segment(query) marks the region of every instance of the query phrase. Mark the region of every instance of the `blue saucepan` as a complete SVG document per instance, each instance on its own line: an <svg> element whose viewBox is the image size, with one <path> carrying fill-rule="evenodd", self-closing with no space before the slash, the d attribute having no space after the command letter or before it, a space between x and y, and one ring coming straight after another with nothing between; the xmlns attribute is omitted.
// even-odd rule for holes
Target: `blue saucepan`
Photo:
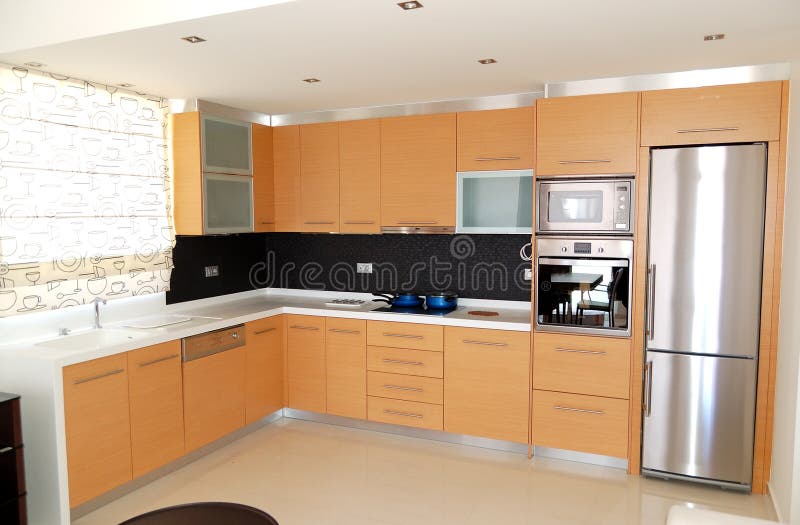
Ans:
<svg viewBox="0 0 800 525"><path fill-rule="evenodd" d="M428 293L425 300L427 308L432 309L452 309L457 307L458 295L454 293L437 291Z"/></svg>
<svg viewBox="0 0 800 525"><path fill-rule="evenodd" d="M424 300L421 296L415 293L405 292L404 293L390 294L373 293L373 295L380 297L380 299L375 299L372 301L385 302L394 307L418 307L423 304Z"/></svg>

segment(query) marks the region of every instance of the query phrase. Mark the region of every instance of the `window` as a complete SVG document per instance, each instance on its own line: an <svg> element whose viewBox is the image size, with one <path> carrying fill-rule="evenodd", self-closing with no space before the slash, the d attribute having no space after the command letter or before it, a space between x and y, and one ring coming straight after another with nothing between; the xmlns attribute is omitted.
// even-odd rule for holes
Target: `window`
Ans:
<svg viewBox="0 0 800 525"><path fill-rule="evenodd" d="M108 299L167 291L172 267L171 255L175 240L171 209L171 182L168 171L166 133L166 100L103 85L20 67L0 66L0 316L85 304L97 296Z"/></svg>

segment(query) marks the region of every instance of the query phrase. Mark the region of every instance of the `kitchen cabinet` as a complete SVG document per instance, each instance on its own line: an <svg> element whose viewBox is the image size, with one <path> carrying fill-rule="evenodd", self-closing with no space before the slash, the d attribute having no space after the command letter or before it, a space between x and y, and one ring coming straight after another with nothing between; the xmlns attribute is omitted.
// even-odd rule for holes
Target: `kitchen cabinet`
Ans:
<svg viewBox="0 0 800 525"><path fill-rule="evenodd" d="M443 407L441 405L375 397L369 397L368 404L368 419L371 421L408 426L432 430L442 430Z"/></svg>
<svg viewBox="0 0 800 525"><path fill-rule="evenodd" d="M523 443L528 442L530 388L529 383L530 359L530 333L454 327L445 327L444 361L444 430L450 432Z"/></svg>
<svg viewBox="0 0 800 525"><path fill-rule="evenodd" d="M326 402L326 411L330 414L353 418L366 419L367 398L366 367L366 321L357 319L327 318L325 322Z"/></svg>
<svg viewBox="0 0 800 525"><path fill-rule="evenodd" d="M203 235L203 201L200 117L200 112L170 113L168 131L171 148L170 160L172 171L174 191L174 200L173 211L176 235Z"/></svg>
<svg viewBox="0 0 800 525"><path fill-rule="evenodd" d="M181 341L168 342L132 351L127 354L128 386L130 405L131 448L133 477L141 476L182 456L184 451L183 389L181 363Z"/></svg>
<svg viewBox="0 0 800 525"><path fill-rule="evenodd" d="M325 336L325 318L321 317L298 315L288 315L286 320L287 326L288 389L288 406L294 409L325 413L326 409L326 381Z"/></svg>
<svg viewBox="0 0 800 525"><path fill-rule="evenodd" d="M245 407L246 423L250 424L284 407L284 366L283 331L284 321L283 316L275 316L246 323L246 346Z"/></svg>
<svg viewBox="0 0 800 525"><path fill-rule="evenodd" d="M340 174L339 185L340 197L340 233L380 233L380 119L339 122Z"/></svg>
<svg viewBox="0 0 800 525"><path fill-rule="evenodd" d="M381 119L381 225L391 227L454 227L456 218L456 115L452 113Z"/></svg>
<svg viewBox="0 0 800 525"><path fill-rule="evenodd" d="M242 175L252 175L252 162L251 127L250 123L231 120L204 114L201 117L201 150L203 166L203 172Z"/></svg>
<svg viewBox="0 0 800 525"><path fill-rule="evenodd" d="M642 109L641 142L642 146L705 144L780 140L780 123L782 82L776 81L733 85L642 92Z"/></svg>
<svg viewBox="0 0 800 525"><path fill-rule="evenodd" d="M439 378L418 376L374 371L369 371L367 375L367 384L369 396L421 402L442 405L444 401L443 386L443 379Z"/></svg>
<svg viewBox="0 0 800 525"><path fill-rule="evenodd" d="M339 124L335 122L300 126L300 149L302 232L339 232Z"/></svg>
<svg viewBox="0 0 800 525"><path fill-rule="evenodd" d="M368 335L367 337L368 345L425 350L442 351L443 343L443 327L439 326L397 322L373 321L368 321L367 326Z"/></svg>
<svg viewBox="0 0 800 525"><path fill-rule="evenodd" d="M258 124L252 124L253 190L254 212L254 232L275 232L275 203L273 149L273 132L271 127Z"/></svg>
<svg viewBox="0 0 800 525"><path fill-rule="evenodd" d="M638 93L607 94L551 98L537 100L536 173L539 177L566 175L611 174L634 174L637 166L638 130Z"/></svg>
<svg viewBox="0 0 800 525"><path fill-rule="evenodd" d="M130 415L127 357L124 353L69 366L63 369L64 416L66 435L66 444L70 508L75 507L132 479Z"/></svg>
<svg viewBox="0 0 800 525"><path fill-rule="evenodd" d="M480 111L461 112L457 114L457 168L458 172L469 171L500 170L533 169L534 161L534 108L530 107Z"/></svg>
<svg viewBox="0 0 800 525"><path fill-rule="evenodd" d="M367 355L368 369L374 371L438 378L443 378L443 359L441 351L414 350L414 349L367 346Z"/></svg>
<svg viewBox="0 0 800 525"><path fill-rule="evenodd" d="M300 147L300 127L296 125L273 127L274 188L275 195L274 199L275 231L284 232L297 232L302 231Z"/></svg>

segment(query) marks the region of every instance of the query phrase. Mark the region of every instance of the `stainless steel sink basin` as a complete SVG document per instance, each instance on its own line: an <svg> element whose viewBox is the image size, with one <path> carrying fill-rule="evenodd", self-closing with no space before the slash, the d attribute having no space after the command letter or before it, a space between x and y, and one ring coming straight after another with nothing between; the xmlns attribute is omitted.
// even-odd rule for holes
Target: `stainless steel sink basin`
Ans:
<svg viewBox="0 0 800 525"><path fill-rule="evenodd" d="M132 330L113 328L103 328L72 335L63 336L53 339L37 343L36 346L61 350L83 350L96 349L104 347L117 345L131 341L142 335L137 332Z"/></svg>

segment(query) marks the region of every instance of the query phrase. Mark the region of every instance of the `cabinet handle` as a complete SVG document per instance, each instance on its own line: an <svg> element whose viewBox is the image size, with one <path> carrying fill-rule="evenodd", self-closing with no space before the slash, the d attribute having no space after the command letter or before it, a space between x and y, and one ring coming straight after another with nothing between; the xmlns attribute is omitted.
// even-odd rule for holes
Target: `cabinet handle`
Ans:
<svg viewBox="0 0 800 525"><path fill-rule="evenodd" d="M655 286L656 280L656 265L652 263L648 269L647 309L647 328L646 332L648 341L652 341L654 337L655 321L654 309L655 303L655 294L656 290Z"/></svg>
<svg viewBox="0 0 800 525"><path fill-rule="evenodd" d="M307 221L303 223L309 225L324 225L333 224L336 222L332 221Z"/></svg>
<svg viewBox="0 0 800 525"><path fill-rule="evenodd" d="M608 353L605 351L599 351L589 350L577 349L559 348L554 349L556 352L573 353L581 354L598 355L605 355Z"/></svg>
<svg viewBox="0 0 800 525"><path fill-rule="evenodd" d="M14 450L14 447L3 447L5 448L0 449L0 454L4 454L10 452Z"/></svg>
<svg viewBox="0 0 800 525"><path fill-rule="evenodd" d="M375 224L375 220L365 220L361 221L344 221L344 224L351 224L355 225L364 224Z"/></svg>
<svg viewBox="0 0 800 525"><path fill-rule="evenodd" d="M345 334L351 334L356 335L362 333L358 330L354 330L340 329L332 328L328 330L329 332Z"/></svg>
<svg viewBox="0 0 800 525"><path fill-rule="evenodd" d="M557 405L556 404L553 408L557 410L572 412L586 413L590 414L603 415L606 413L601 410L597 410L583 409L568 407Z"/></svg>
<svg viewBox="0 0 800 525"><path fill-rule="evenodd" d="M260 224L265 225L275 224L274 222L270 221L261 221Z"/></svg>
<svg viewBox="0 0 800 525"><path fill-rule="evenodd" d="M651 415L652 399L652 381L653 369L652 371L653 361L648 361L645 365L645 370L644 403L643 410L645 417L649 417Z"/></svg>
<svg viewBox="0 0 800 525"><path fill-rule="evenodd" d="M567 164L580 164L603 163L609 163L612 161L609 159L582 159L578 160L562 160L557 162L562 165Z"/></svg>
<svg viewBox="0 0 800 525"><path fill-rule="evenodd" d="M259 335L273 331L274 331L277 329L273 327L265 329L261 330L259 330L254 332L254 335Z"/></svg>
<svg viewBox="0 0 800 525"><path fill-rule="evenodd" d="M461 341L466 344L483 345L488 346L505 347L509 345L507 343L497 342L493 342L473 340L463 340Z"/></svg>
<svg viewBox="0 0 800 525"><path fill-rule="evenodd" d="M740 129L737 127L718 127L716 128L703 128L683 129L679 129L674 132L681 134L690 133L716 132L727 131L737 131Z"/></svg>
<svg viewBox="0 0 800 525"><path fill-rule="evenodd" d="M409 417L413 418L422 419L424 415L414 413L404 412L387 409L384 409L384 413L387 414L405 417Z"/></svg>
<svg viewBox="0 0 800 525"><path fill-rule="evenodd" d="M310 330L317 331L320 329L317 327L310 326L296 325L291 325L290 328L304 330Z"/></svg>
<svg viewBox="0 0 800 525"><path fill-rule="evenodd" d="M148 366L169 360L180 357L179 356L179 354L173 354L171 355L159 358L149 361L139 363L139 367L144 367Z"/></svg>
<svg viewBox="0 0 800 525"><path fill-rule="evenodd" d="M438 224L438 221L397 221L397 224L408 224L412 225L419 224Z"/></svg>
<svg viewBox="0 0 800 525"><path fill-rule="evenodd" d="M108 372L85 378L77 379L73 381L73 384L77 385L97 380L114 375L122 373L126 370L122 369L116 369Z"/></svg>
<svg viewBox="0 0 800 525"><path fill-rule="evenodd" d="M424 363L419 361L411 361L392 359L388 358L384 358L383 361L385 363L392 364L396 364L416 366L424 366Z"/></svg>
<svg viewBox="0 0 800 525"><path fill-rule="evenodd" d="M422 388L401 386L395 385L385 384L384 383L383 388L388 389L405 391L420 392L420 393L424 391Z"/></svg>
<svg viewBox="0 0 800 525"><path fill-rule="evenodd" d="M473 160L481 162L486 161L505 161L520 160L520 156L508 156L506 157L478 157Z"/></svg>
<svg viewBox="0 0 800 525"><path fill-rule="evenodd" d="M389 333L385 333L385 331L382 335L386 337L394 337L412 339L424 339L424 336L411 334Z"/></svg>

